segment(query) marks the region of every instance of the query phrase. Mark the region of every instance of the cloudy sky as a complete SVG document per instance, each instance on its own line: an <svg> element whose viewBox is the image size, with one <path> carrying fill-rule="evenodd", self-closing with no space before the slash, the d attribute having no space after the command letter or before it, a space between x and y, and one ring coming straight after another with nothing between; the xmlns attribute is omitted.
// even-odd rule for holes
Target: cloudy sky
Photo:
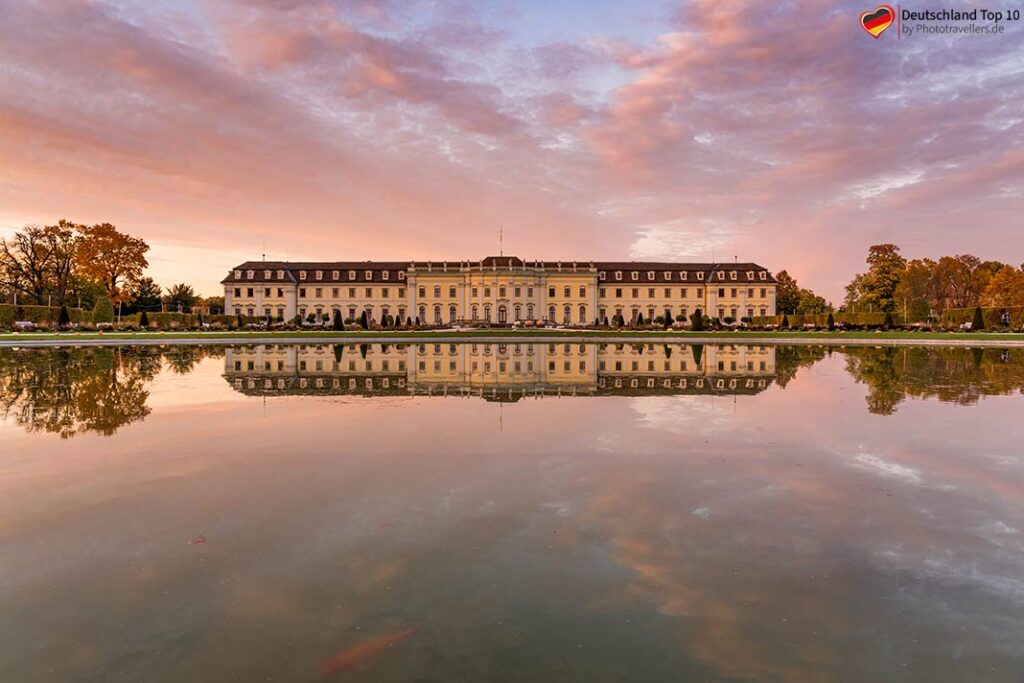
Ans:
<svg viewBox="0 0 1024 683"><path fill-rule="evenodd" d="M1017 263L1024 261L1024 59L1019 22L1001 36L914 35L898 41L893 28L876 41L859 28L857 16L869 6L813 0L697 2L587 0L466 2L458 0L109 0L0 0L0 233L31 223L110 221L152 244L151 273L163 284L186 280L208 295L234 263L266 254L269 259L479 258L497 252L498 226L504 225L505 252L533 259L608 259L751 260L793 273L801 283L837 300L871 244L893 240L911 257L965 252Z"/></svg>

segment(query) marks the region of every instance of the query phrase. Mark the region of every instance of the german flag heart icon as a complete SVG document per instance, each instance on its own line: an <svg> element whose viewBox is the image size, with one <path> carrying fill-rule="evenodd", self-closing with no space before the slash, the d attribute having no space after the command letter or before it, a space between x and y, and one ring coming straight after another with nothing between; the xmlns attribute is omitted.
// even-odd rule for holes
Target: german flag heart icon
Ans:
<svg viewBox="0 0 1024 683"><path fill-rule="evenodd" d="M859 17L862 28L876 39L888 28L891 26L895 18L895 12L891 6L885 5L880 5L874 9L861 13Z"/></svg>

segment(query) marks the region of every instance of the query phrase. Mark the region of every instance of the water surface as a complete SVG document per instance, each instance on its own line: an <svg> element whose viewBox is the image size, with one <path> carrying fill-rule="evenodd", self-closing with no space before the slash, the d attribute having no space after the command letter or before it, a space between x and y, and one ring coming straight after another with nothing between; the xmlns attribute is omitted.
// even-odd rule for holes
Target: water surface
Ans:
<svg viewBox="0 0 1024 683"><path fill-rule="evenodd" d="M43 349L0 350L0 681L483 681L827 681L1020 681L1024 675L1024 394L1024 352L1017 350L578 344L442 344Z"/></svg>

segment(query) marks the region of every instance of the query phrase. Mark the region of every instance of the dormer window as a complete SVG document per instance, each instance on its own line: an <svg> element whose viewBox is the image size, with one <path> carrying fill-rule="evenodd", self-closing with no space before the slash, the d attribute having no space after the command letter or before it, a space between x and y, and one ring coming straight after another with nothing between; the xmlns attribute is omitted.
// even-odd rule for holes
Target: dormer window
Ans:
<svg viewBox="0 0 1024 683"><path fill-rule="evenodd" d="M639 275L637 271L632 271L631 274L631 278L634 282L638 280L638 275Z"/></svg>
<svg viewBox="0 0 1024 683"><path fill-rule="evenodd" d="M366 270L364 274L365 274L365 279L368 281L372 281L373 277L373 272L370 270Z"/></svg>
<svg viewBox="0 0 1024 683"><path fill-rule="evenodd" d="M600 272L599 273L599 280L603 280L602 281L606 280L606 272L602 271Z"/></svg>
<svg viewBox="0 0 1024 683"><path fill-rule="evenodd" d="M305 271L300 271L299 274L300 280L306 280L307 278L307 272Z"/></svg>
<svg viewBox="0 0 1024 683"><path fill-rule="evenodd" d="M340 278L340 271L334 270L336 271L332 271L332 279L335 280L339 280Z"/></svg>
<svg viewBox="0 0 1024 683"><path fill-rule="evenodd" d="M271 277L271 271L267 270L265 270L264 273L264 279L265 279L269 280Z"/></svg>
<svg viewBox="0 0 1024 683"><path fill-rule="evenodd" d="M672 275L670 271L665 271L664 274L664 279L667 280L671 280Z"/></svg>
<svg viewBox="0 0 1024 683"><path fill-rule="evenodd" d="M247 279L251 279L250 280L254 278L254 271L250 270L249 269L246 273L246 275Z"/></svg>
<svg viewBox="0 0 1024 683"><path fill-rule="evenodd" d="M388 280L389 278L389 271L382 271L382 280Z"/></svg>
<svg viewBox="0 0 1024 683"><path fill-rule="evenodd" d="M737 278L737 271L730 271L730 279L732 280L736 280Z"/></svg>
<svg viewBox="0 0 1024 683"><path fill-rule="evenodd" d="M352 281L356 279L356 271L352 270L351 269L348 273L348 278L351 282Z"/></svg>
<svg viewBox="0 0 1024 683"><path fill-rule="evenodd" d="M680 274L680 279L684 281L688 279L688 273L685 271L681 271Z"/></svg>
<svg viewBox="0 0 1024 683"><path fill-rule="evenodd" d="M278 270L277 273L277 279L282 280L285 278L284 271L282 270Z"/></svg>
<svg viewBox="0 0 1024 683"><path fill-rule="evenodd" d="M616 271L615 275L615 279L618 280L622 280L622 272L620 271Z"/></svg>
<svg viewBox="0 0 1024 683"><path fill-rule="evenodd" d="M233 273L235 279L240 279L242 278L242 274L240 270L235 270Z"/></svg>
<svg viewBox="0 0 1024 683"><path fill-rule="evenodd" d="M766 279L767 272L765 271L760 271L760 279L762 280L766 280L767 278Z"/></svg>
<svg viewBox="0 0 1024 683"><path fill-rule="evenodd" d="M698 272L697 275L698 280L704 280L704 272Z"/></svg>
<svg viewBox="0 0 1024 683"><path fill-rule="evenodd" d="M653 271L648 271L648 280L652 280L652 282L655 278L655 272Z"/></svg>
<svg viewBox="0 0 1024 683"><path fill-rule="evenodd" d="M719 280L723 280L725 279L725 275L724 271L719 271L717 272L718 278Z"/></svg>
<svg viewBox="0 0 1024 683"><path fill-rule="evenodd" d="M398 279L401 280L405 280L405 271L399 271L398 274Z"/></svg>
<svg viewBox="0 0 1024 683"><path fill-rule="evenodd" d="M748 280L753 280L754 278L754 272L752 271L747 271L746 276Z"/></svg>
<svg viewBox="0 0 1024 683"><path fill-rule="evenodd" d="M315 276L318 281L323 279L323 271L319 270L315 272Z"/></svg>

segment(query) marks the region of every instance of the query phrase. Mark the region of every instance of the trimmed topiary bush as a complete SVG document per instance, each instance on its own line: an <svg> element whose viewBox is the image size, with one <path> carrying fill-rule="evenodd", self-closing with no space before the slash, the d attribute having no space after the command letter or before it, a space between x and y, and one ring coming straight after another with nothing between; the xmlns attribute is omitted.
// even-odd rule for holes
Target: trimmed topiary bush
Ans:
<svg viewBox="0 0 1024 683"><path fill-rule="evenodd" d="M704 319L703 312L698 307L691 317L691 331L704 331Z"/></svg>
<svg viewBox="0 0 1024 683"><path fill-rule="evenodd" d="M112 302L108 297L101 297L97 299L93 312L92 319L94 323L113 323L114 319L114 310Z"/></svg>
<svg viewBox="0 0 1024 683"><path fill-rule="evenodd" d="M971 326L972 331L981 330L985 329L985 324L984 317L982 311L980 307L976 307L975 309Z"/></svg>
<svg viewBox="0 0 1024 683"><path fill-rule="evenodd" d="M61 329L67 328L70 324L70 316L66 306L62 305L60 308L58 318L58 324Z"/></svg>
<svg viewBox="0 0 1024 683"><path fill-rule="evenodd" d="M141 328L146 328L150 325L148 315L146 311L142 311L140 317L139 324Z"/></svg>

